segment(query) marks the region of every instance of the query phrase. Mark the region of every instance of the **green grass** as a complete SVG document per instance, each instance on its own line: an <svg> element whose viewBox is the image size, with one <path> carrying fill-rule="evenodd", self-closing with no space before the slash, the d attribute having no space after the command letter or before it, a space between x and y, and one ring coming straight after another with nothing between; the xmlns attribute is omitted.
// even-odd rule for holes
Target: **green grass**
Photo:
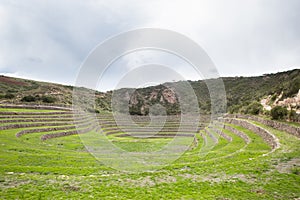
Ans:
<svg viewBox="0 0 300 200"><path fill-rule="evenodd" d="M300 184L299 166L285 166L300 157L300 140L296 137L255 122L253 122L269 131L279 138L281 146L278 150L266 156L264 154L272 150L260 136L242 127L230 125L246 134L252 141L247 145L244 140L229 131L223 130L228 135L234 139L230 142L212 132L219 139L216 145L213 140L203 132L206 141L197 133L198 145L188 150L178 159L161 169L155 171L132 173L118 171L107 166L88 152L83 144L82 139L96 142L96 135L93 131L85 134L56 138L44 141L39 140L41 135L54 132L33 133L16 138L15 134L23 129L0 130L0 199L7 199L295 199L300 197ZM156 151L170 142L171 139L162 138L156 139L140 139L127 137L121 138L110 136L107 138L115 145L127 151L136 152L147 152ZM281 165L287 167L286 172L282 172L277 168Z"/></svg>

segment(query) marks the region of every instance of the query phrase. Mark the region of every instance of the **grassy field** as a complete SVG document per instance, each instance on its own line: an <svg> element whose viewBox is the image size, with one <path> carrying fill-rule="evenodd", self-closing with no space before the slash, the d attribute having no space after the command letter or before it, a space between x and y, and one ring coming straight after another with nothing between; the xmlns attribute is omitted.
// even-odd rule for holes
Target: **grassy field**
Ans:
<svg viewBox="0 0 300 200"><path fill-rule="evenodd" d="M273 134L280 141L280 147L270 154L272 147L260 136L244 127L231 124L228 125L248 136L249 142L229 130L221 131L232 139L230 141L222 137L215 131L211 130L195 133L196 143L178 159L166 166L158 170L134 173L126 172L114 169L106 165L88 152L82 141L86 138L92 140L97 134L95 129L80 135L72 135L54 138L42 141L40 136L62 132L58 130L53 131L35 132L16 137L17 133L25 129L48 128L53 126L34 127L0 130L0 199L218 199L222 200L229 199L300 199L300 140L293 135L253 122L257 126L261 127ZM161 137L153 138L116 137L122 133L117 131L106 137L119 148L129 152L148 152L157 151L170 142L172 138ZM1 112L34 112L38 110L20 109L0 109L0 116L4 116ZM115 125L105 127L106 132L112 131ZM1 123L0 127L9 124L20 123L20 122ZM111 120L104 117L99 120L108 121ZM17 115L15 119L20 119L21 115ZM44 110L44 112L51 112L51 110ZM189 138L182 137L183 141ZM71 126L67 131L73 130ZM33 122L21 122L25 123L35 123Z"/></svg>

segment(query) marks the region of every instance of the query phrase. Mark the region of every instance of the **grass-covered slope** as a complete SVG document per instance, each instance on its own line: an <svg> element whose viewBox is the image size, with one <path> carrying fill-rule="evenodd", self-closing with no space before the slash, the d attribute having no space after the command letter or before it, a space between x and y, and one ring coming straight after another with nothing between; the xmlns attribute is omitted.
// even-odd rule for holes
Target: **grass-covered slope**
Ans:
<svg viewBox="0 0 300 200"><path fill-rule="evenodd" d="M81 136L76 134L71 110L44 109L40 110L23 109L19 108L0 108L0 199L295 199L300 198L300 142L299 138L287 132L281 131L256 121L245 118L234 118L230 115L226 117L224 127L218 121L209 126L193 132L186 128L184 132L185 136L193 135L194 141L189 149L178 159L161 169L146 172L128 173L113 169L93 157L82 143L83 138L92 140L99 130L93 126L92 120L83 116L76 118L77 124L81 124L82 129ZM170 142L173 138L168 136L176 133L180 120L175 116L171 116L157 137L137 138L133 134L140 134L149 135L149 132L140 132L126 123L126 117L122 126L131 131L132 135L125 135L117 125L110 113L100 113L96 118L107 137L113 144L126 151L141 152L156 151ZM135 116L134 120L142 126L148 124L148 118ZM205 121L200 121L199 125L205 125ZM56 137L43 137L47 135ZM111 157L108 153L107 158Z"/></svg>

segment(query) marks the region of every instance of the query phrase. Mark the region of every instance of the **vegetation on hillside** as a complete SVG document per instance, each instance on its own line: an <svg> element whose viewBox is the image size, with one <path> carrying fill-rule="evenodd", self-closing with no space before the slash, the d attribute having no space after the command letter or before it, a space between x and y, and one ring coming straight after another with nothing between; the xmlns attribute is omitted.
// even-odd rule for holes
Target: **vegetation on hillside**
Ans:
<svg viewBox="0 0 300 200"><path fill-rule="evenodd" d="M111 91L105 93L99 92L95 92L95 106L91 105L91 109L108 111L112 111L112 106L121 112L126 112L129 110L130 114L147 115L151 106L158 104L166 108L166 114L178 114L181 112L180 103L175 90L179 90L184 94L186 91L185 97L188 101L187 110L193 109L194 104L198 104L201 113L208 114L211 112L211 104L210 93L206 83L211 80L200 80L198 81L183 81L168 83L160 85L137 89L127 88ZM227 110L230 113L240 113L249 114L270 113L263 110L260 104L261 99L271 96L270 102L279 101L296 95L300 88L300 69L296 69L290 71L264 75L255 77L226 77L222 78L226 90ZM56 84L35 81L8 77L0 76L0 101L3 103L40 103L72 105L72 97L73 87ZM197 97L197 102L193 102L193 99L187 91L189 86L192 87ZM166 88L172 88L176 96L175 101L169 100L167 96L172 96L172 92L168 91L166 93ZM295 118L295 113L291 112L291 118ZM294 109L300 109L298 103ZM168 95L162 95L163 91Z"/></svg>

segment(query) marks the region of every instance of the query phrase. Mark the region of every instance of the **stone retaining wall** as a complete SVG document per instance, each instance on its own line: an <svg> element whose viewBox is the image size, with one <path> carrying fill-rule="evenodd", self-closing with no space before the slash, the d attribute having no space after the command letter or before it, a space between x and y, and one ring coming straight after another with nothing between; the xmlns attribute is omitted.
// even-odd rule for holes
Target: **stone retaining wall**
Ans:
<svg viewBox="0 0 300 200"><path fill-rule="evenodd" d="M65 121L63 122L69 121L73 121L73 119L57 118L58 119L54 118L49 118L47 119L12 119L4 120L0 120L0 124L3 123L11 123L26 122L53 122L57 121L61 122Z"/></svg>
<svg viewBox="0 0 300 200"><path fill-rule="evenodd" d="M250 130L259 135L264 139L264 141L272 147L272 150L278 149L280 145L278 139L272 134L266 130L262 128L250 123L247 121L238 119L230 118L225 118L225 123L235 124L236 125L241 126L249 130Z"/></svg>
<svg viewBox="0 0 300 200"><path fill-rule="evenodd" d="M31 133L44 132L56 131L61 130L75 129L77 127L75 126L64 126L66 127L61 127L47 128L33 129L23 130L17 133L16 136L17 137L21 137L23 135Z"/></svg>
<svg viewBox="0 0 300 200"><path fill-rule="evenodd" d="M32 116L28 115L1 115L1 112L0 115L0 119L12 119L16 118L20 119L22 118L27 119L25 118L29 119L27 118L34 119L38 119L55 118L73 118L73 115L72 114L66 115L46 115L48 116L40 115L36 115Z"/></svg>
<svg viewBox="0 0 300 200"><path fill-rule="evenodd" d="M73 135L86 133L91 131L95 129L96 127L96 125L94 125L92 126L84 129L69 131L61 132L57 133L47 134L41 136L41 140L43 141L54 138L68 136Z"/></svg>
<svg viewBox="0 0 300 200"><path fill-rule="evenodd" d="M231 118L237 118L246 119L254 121L256 121L263 124L267 126L269 126L276 129L287 132L295 136L300 138L300 127L297 127L283 123L277 121L265 119L255 116L248 115L234 114L229 114L225 116Z"/></svg>
<svg viewBox="0 0 300 200"><path fill-rule="evenodd" d="M224 133L223 132L221 129L217 129L216 132L217 133L222 137L227 140L227 141L232 142L232 137L231 137Z"/></svg>
<svg viewBox="0 0 300 200"><path fill-rule="evenodd" d="M1 125L0 130L14 129L21 128L37 127L48 126L65 126L71 124L69 123L61 122L63 123L40 123L34 124L36 123L28 124L13 124L2 126Z"/></svg>
<svg viewBox="0 0 300 200"><path fill-rule="evenodd" d="M0 105L0 108L8 108L25 109L38 109L55 110L66 110L70 111L73 109L69 107L56 106L52 105L54 106L40 105L11 105L7 104L9 105Z"/></svg>
<svg viewBox="0 0 300 200"><path fill-rule="evenodd" d="M212 134L210 132L208 129L205 129L205 131L209 136L210 137L213 139L214 143L218 143L218 139Z"/></svg>
<svg viewBox="0 0 300 200"><path fill-rule="evenodd" d="M155 135L147 134L122 134L115 136L118 137L138 137L143 138L141 137L150 138L164 138L171 137L169 138L180 137L194 137L194 134L188 134L179 133L175 134L153 134Z"/></svg>
<svg viewBox="0 0 300 200"><path fill-rule="evenodd" d="M14 116L19 115L42 115L40 116L45 115L60 115L67 114L69 115L73 113L67 111L63 111L61 112L0 112L0 115L16 115Z"/></svg>
<svg viewBox="0 0 300 200"><path fill-rule="evenodd" d="M246 143L247 144L249 144L251 140L250 139L246 134L230 126L226 125L224 125L224 129L225 129L233 133L243 139Z"/></svg>

